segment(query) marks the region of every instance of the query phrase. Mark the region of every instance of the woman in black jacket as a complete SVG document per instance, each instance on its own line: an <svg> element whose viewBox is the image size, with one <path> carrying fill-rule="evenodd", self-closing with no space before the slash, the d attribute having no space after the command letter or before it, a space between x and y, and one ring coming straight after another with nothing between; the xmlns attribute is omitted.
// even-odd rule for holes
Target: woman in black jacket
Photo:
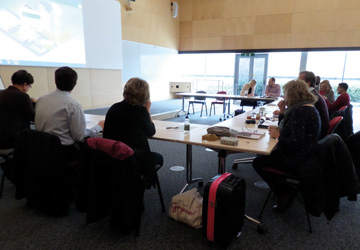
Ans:
<svg viewBox="0 0 360 250"><path fill-rule="evenodd" d="M123 142L132 148L137 152L140 152L150 159L151 164L145 164L147 165L145 170L152 183L154 183L155 173L155 167L157 164L160 168L163 163L163 157L159 153L151 152L150 147L147 139L155 134L156 130L150 114L150 109L151 103L150 99L149 84L144 80L137 78L132 78L125 84L123 95L124 99L120 102L112 105L106 115L103 136L105 138Z"/></svg>

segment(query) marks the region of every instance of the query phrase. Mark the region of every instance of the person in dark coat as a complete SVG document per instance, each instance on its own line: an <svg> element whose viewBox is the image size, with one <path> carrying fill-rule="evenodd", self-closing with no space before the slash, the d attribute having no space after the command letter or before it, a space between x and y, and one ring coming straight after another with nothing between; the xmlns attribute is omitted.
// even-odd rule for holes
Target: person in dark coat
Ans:
<svg viewBox="0 0 360 250"><path fill-rule="evenodd" d="M123 97L124 97L123 101L113 104L108 111L105 118L105 122L103 136L105 138L123 142L135 150L140 150L144 152L149 156L151 163L150 165L146 164L147 166L145 170L152 183L156 180L155 170L155 166L162 166L163 162L163 158L160 153L151 152L150 147L147 139L155 134L156 130L150 114L151 103L150 98L149 84L144 80L137 78L131 78L126 84L124 88Z"/></svg>
<svg viewBox="0 0 360 250"><path fill-rule="evenodd" d="M268 167L296 175L301 164L306 159L314 154L320 132L320 117L318 112L314 105L318 98L309 91L307 84L301 80L293 80L284 85L284 100L279 102L280 113L279 118L279 127L269 127L269 136L279 141L275 150L269 155L264 155L256 157L253 162L253 166L256 171L268 184L274 192L278 199L274 209L278 211L284 211L291 207L295 191L274 175L269 174L262 169Z"/></svg>
<svg viewBox="0 0 360 250"><path fill-rule="evenodd" d="M14 146L15 139L22 130L30 128L30 122L34 120L35 111L34 110L34 105L35 99L31 99L27 93L31 87L34 82L33 76L25 70L19 70L13 74L11 78L12 84L7 89L0 92L0 115L1 119L0 128L0 148L3 149L9 148L13 148Z"/></svg>
<svg viewBox="0 0 360 250"><path fill-rule="evenodd" d="M314 73L310 71L303 71L299 73L298 79L302 80L308 84L309 89L312 93L318 97L318 98L315 104L314 104L316 108L320 115L321 121L321 128L320 135L319 139L320 139L324 138L327 134L327 133L329 126L329 115L328 108L325 101L324 100L315 88L315 86L316 78Z"/></svg>

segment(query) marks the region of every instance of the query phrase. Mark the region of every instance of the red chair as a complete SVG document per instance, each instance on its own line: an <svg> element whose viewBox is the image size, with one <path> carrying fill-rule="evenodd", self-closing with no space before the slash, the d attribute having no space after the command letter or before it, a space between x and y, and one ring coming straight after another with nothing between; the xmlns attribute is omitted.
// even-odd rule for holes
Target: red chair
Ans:
<svg viewBox="0 0 360 250"><path fill-rule="evenodd" d="M215 105L218 104L224 105L225 99L221 98L216 98L216 101L211 102L210 111L209 117L210 116L211 116L212 107L214 107L214 115L216 114L215 111ZM217 92L217 94L227 94L227 92L225 91L221 91ZM225 110L224 111L225 113Z"/></svg>
<svg viewBox="0 0 360 250"><path fill-rule="evenodd" d="M341 116L337 116L333 118L332 118L329 123L329 128L327 134L328 135L334 133L335 130L343 119L343 117ZM345 107L346 109L346 106Z"/></svg>

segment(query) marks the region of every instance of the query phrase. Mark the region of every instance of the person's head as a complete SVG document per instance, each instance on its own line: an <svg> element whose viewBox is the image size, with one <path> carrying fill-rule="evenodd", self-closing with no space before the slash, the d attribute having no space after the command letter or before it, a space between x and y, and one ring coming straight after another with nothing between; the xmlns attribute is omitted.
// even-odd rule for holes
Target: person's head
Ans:
<svg viewBox="0 0 360 250"><path fill-rule="evenodd" d="M329 92L331 90L331 86L329 81L327 80L323 80L320 85L320 91L321 91L325 93Z"/></svg>
<svg viewBox="0 0 360 250"><path fill-rule="evenodd" d="M283 86L284 94L284 99L287 106L290 107L295 104L301 102L305 101L310 103L314 103L316 102L318 98L313 94L309 91L308 86L303 80L297 79L298 80L294 80L290 81Z"/></svg>
<svg viewBox="0 0 360 250"><path fill-rule="evenodd" d="M302 80L307 83L310 87L315 87L315 84L316 78L314 73L310 71L303 71L299 73L298 79Z"/></svg>
<svg viewBox="0 0 360 250"><path fill-rule="evenodd" d="M127 82L124 87L123 95L124 99L124 101L133 105L139 106L143 106L150 101L150 96L149 85L145 80L138 78L132 78L127 81Z"/></svg>
<svg viewBox="0 0 360 250"><path fill-rule="evenodd" d="M254 88L256 85L256 80L254 79L252 79L249 83L252 88Z"/></svg>
<svg viewBox="0 0 360 250"><path fill-rule="evenodd" d="M12 75L11 80L13 85L14 85L22 91L24 92L28 92L34 82L33 76L25 70L18 70Z"/></svg>
<svg viewBox="0 0 360 250"><path fill-rule="evenodd" d="M339 83L337 89L338 94L342 94L347 92L348 86L348 84L346 83Z"/></svg>
<svg viewBox="0 0 360 250"><path fill-rule="evenodd" d="M316 86L318 86L320 84L321 80L320 76L316 76L315 85Z"/></svg>
<svg viewBox="0 0 360 250"><path fill-rule="evenodd" d="M75 86L76 86L77 82L78 75L77 74L72 68L65 66L66 67L61 67L56 70L55 73L55 83L58 89L62 91L72 91Z"/></svg>
<svg viewBox="0 0 360 250"><path fill-rule="evenodd" d="M274 87L275 83L275 78L273 77L269 79L268 83L270 87Z"/></svg>

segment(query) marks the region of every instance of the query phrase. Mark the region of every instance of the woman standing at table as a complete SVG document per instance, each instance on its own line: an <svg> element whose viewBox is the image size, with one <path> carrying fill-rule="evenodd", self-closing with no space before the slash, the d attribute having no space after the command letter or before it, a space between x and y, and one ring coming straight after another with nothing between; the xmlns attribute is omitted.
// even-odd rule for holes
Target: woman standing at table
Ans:
<svg viewBox="0 0 360 250"><path fill-rule="evenodd" d="M145 170L151 184L155 184L156 178L155 166L161 167L163 163L163 157L159 153L151 152L149 147L148 138L154 135L156 131L150 113L150 109L151 103L150 99L149 84L144 80L137 78L131 78L125 85L123 93L123 101L113 104L108 111L105 118L105 123L103 133L104 138L120 141L126 144L135 150L144 152L145 154L149 156L151 164L146 164L146 168Z"/></svg>
<svg viewBox="0 0 360 250"><path fill-rule="evenodd" d="M279 127L270 127L269 130L270 137L277 139L279 141L275 150L269 155L265 155L259 156L254 159L253 166L256 171L268 184L278 198L277 203L273 208L277 211L286 211L292 204L296 191L285 184L273 174L270 174L262 169L268 167L296 175L298 174L298 169L303 161L312 156L320 133L320 117L318 112L314 105L318 97L314 95L308 90L308 86L303 80L293 80L284 85L284 100L279 102L280 113L279 118Z"/></svg>

